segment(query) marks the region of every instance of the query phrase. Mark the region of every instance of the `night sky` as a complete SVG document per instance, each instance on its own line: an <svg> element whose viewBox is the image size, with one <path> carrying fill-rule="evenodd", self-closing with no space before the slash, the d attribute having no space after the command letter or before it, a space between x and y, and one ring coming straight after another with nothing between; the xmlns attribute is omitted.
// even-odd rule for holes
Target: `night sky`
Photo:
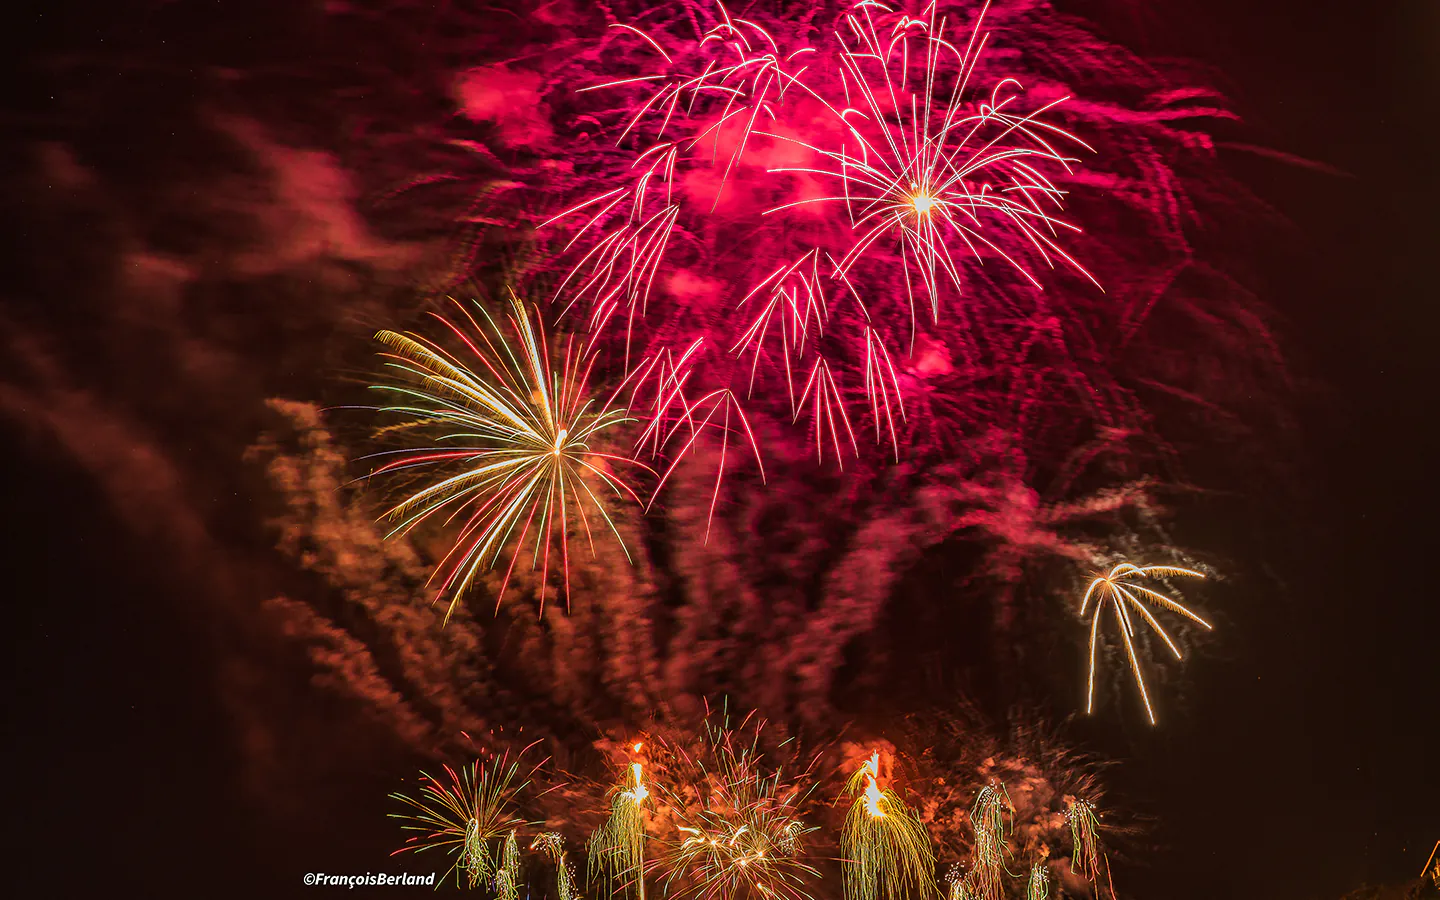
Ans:
<svg viewBox="0 0 1440 900"><path fill-rule="evenodd" d="M411 760L381 739L356 741L344 707L308 687L304 670L279 651L264 656L239 611L250 596L296 587L268 560L259 486L201 476L179 491L123 422L147 421L186 471L225 473L261 425L249 419L220 423L153 396L164 376L145 371L145 344L181 333L162 308L135 312L142 326L96 314L116 275L99 247L129 238L104 224L113 210L185 203L167 184L221 177L227 163L184 137L185 123L215 84L190 72L201 54L227 54L225 65L282 68L305 60L304 28L279 5L181 2L116 9L28 4L7 82L4 217L14 235L0 318L0 427L7 466L6 807L10 824L8 881L61 896L302 896L301 873L385 870L394 844L385 797ZM1106 775L1117 794L1154 824L1118 879L1121 896L1175 900L1223 897L1307 900L1414 878L1440 831L1440 622L1435 593L1437 353L1435 110L1440 107L1440 4L1418 0L1389 3L1084 0L1060 5L1091 17L1122 43L1147 54L1186 57L1211 67L1247 123L1243 140L1314 164L1230 150L1225 163L1291 223L1259 234L1250 260L1302 385L1277 471L1198 505L1179 531L1187 543L1244 571L1211 596L1225 614L1225 632L1185 669L1186 697L1158 731L1085 724L1085 745L1122 763ZM301 292L286 334L257 335L281 358L269 374L216 376L227 390L326 394L326 381L364 357L309 360L297 348L313 335L352 331L362 352L376 312L362 300L338 309L313 305ZM272 750L236 710L235 684L288 740L289 796L255 796L243 775L248 757ZM57 200L56 171L35 163L67 141L106 179L101 206ZM218 300L214 323L186 323L187 332L246 330L248 294ZM95 408L85 385L106 377L112 404L133 376L141 418ZM254 115L291 115L323 101L281 98ZM206 228L203 211L170 217L170 229ZM297 145L313 121L280 126ZM66 361L48 382L38 358ZM102 452L135 437L133 455ZM123 110L95 97L125 98Z"/></svg>

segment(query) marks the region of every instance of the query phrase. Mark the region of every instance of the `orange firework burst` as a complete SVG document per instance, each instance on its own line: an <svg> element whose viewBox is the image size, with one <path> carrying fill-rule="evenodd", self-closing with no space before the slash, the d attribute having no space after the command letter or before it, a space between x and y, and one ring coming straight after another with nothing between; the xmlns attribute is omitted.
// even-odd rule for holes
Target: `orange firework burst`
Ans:
<svg viewBox="0 0 1440 900"><path fill-rule="evenodd" d="M705 745L694 757L679 746L665 746L672 761L673 784L667 781L663 797L678 834L668 845L664 862L668 871L667 890L673 885L679 896L705 900L810 900L805 884L820 873L804 859L804 838L814 830L801 819L801 810L813 784L808 770L788 773L766 765L758 748L762 724L757 722L749 745L740 743L726 721L707 724ZM737 726L743 730L754 713Z"/></svg>

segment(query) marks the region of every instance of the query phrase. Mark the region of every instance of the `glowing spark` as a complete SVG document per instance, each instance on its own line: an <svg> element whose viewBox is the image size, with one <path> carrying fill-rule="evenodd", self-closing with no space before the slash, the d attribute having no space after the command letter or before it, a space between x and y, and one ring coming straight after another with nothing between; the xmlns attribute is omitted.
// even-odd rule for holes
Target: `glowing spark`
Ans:
<svg viewBox="0 0 1440 900"><path fill-rule="evenodd" d="M479 309L488 329L481 327L465 306L455 303L469 329L435 316L477 364L474 368L427 337L382 331L377 338L392 348L388 365L402 373L396 383L377 387L400 397L400 404L382 409L403 416L402 422L386 429L386 433L429 435L433 445L398 450L371 477L426 468L438 474L386 513L398 523L390 535L405 534L432 518L463 521L453 546L435 573L449 568L435 598L451 597L445 620L478 575L493 568L504 549L513 542L514 550L497 598L502 599L519 550L533 535L532 560L543 568L539 601L543 612L552 546L558 539L567 603L569 599L569 534L577 519L594 553L589 511L599 515L629 554L595 487L638 501L636 492L612 473L615 463L645 467L626 456L604 452L600 446L616 426L629 420L625 410L589 395L590 363L583 362L573 342L567 343L557 371L541 328L512 293L510 321L516 340L511 344L483 306Z"/></svg>
<svg viewBox="0 0 1440 900"><path fill-rule="evenodd" d="M922 895L933 890L934 859L929 836L920 820L893 791L881 789L878 784L880 759L878 751L851 777L849 789L857 797L847 815L841 840L843 888L846 900L878 900L882 893L892 900L902 900L911 889Z"/></svg>
<svg viewBox="0 0 1440 900"><path fill-rule="evenodd" d="M1200 572L1172 566L1139 567L1129 563L1123 563L1113 567L1107 575L1098 575L1091 582L1083 598L1080 616L1084 616L1093 598L1095 602L1091 624L1090 654L1087 696L1087 713L1093 712L1094 700L1095 672L1099 649L1099 627L1102 614L1107 608L1113 612L1126 648L1128 656L1150 722L1153 726L1156 721L1134 643L1135 627L1131 614L1132 610L1144 619L1163 640L1177 659L1181 659L1181 651L1141 600L1177 613L1208 629L1213 628L1209 623L1178 602L1130 580L1139 577L1157 577L1180 576L1204 578Z"/></svg>

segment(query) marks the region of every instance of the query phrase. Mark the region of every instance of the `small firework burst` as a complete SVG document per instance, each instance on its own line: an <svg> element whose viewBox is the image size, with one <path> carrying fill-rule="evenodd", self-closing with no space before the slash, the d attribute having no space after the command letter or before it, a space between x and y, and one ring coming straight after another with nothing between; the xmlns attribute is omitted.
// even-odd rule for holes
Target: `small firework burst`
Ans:
<svg viewBox="0 0 1440 900"><path fill-rule="evenodd" d="M525 823L513 814L515 796L530 784L530 773L521 777L519 758L512 760L507 753L482 764L479 760L457 770L445 765L446 780L422 772L419 796L415 798L399 793L389 795L414 810L390 815L402 821L404 830L421 832L411 837L396 853L438 850L457 857L449 872L464 872L468 887L473 888L484 882L494 882L509 862L506 855L513 853L514 876L518 876L518 847L512 848L515 828ZM508 831L510 836L497 858L491 846Z"/></svg>
<svg viewBox="0 0 1440 900"><path fill-rule="evenodd" d="M901 900L910 890L923 895L933 889L934 859L929 836L920 820L894 791L879 787L881 757L877 750L850 779L849 791L855 798L847 815L841 840L845 900L879 900L882 893L892 900Z"/></svg>
<svg viewBox="0 0 1440 900"><path fill-rule="evenodd" d="M1090 658L1087 697L1087 713L1093 712L1096 662L1099 650L1099 627L1102 614L1107 608L1112 611L1123 639L1129 659L1150 723L1154 725L1156 720L1146 687L1134 641L1136 631L1131 612L1138 613L1163 640L1178 661L1182 656L1178 647L1142 600L1179 614L1208 629L1213 628L1210 624L1179 602L1134 582L1133 578L1181 576L1203 578L1203 574L1193 570L1171 566L1137 566L1130 563L1115 565L1107 574L1098 575L1091 581L1082 601L1080 615L1084 617L1093 598L1095 603L1091 617Z"/></svg>
<svg viewBox="0 0 1440 900"><path fill-rule="evenodd" d="M724 717L719 723L707 722L705 743L695 757L663 741L661 747L673 761L663 792L665 803L679 836L667 846L665 865L668 870L667 891L698 900L810 900L805 884L820 873L803 859L805 837L814 830L799 817L813 784L808 771L788 774L764 764L758 745L763 724L756 722L750 744L742 745ZM744 729L750 715L738 727Z"/></svg>
<svg viewBox="0 0 1440 900"><path fill-rule="evenodd" d="M460 597L479 575L493 568L507 545L515 547L496 601L503 597L518 551L531 539L533 560L543 567L539 602L543 612L552 546L557 543L569 603L569 532L578 522L593 550L589 510L621 538L598 492L639 501L635 491L611 471L618 466L644 466L627 456L605 452L601 446L616 427L629 420L624 409L590 394L591 362L586 362L573 341L567 342L556 366L541 326L512 293L510 318L514 344L485 309L476 305L486 326L482 327L467 307L456 301L457 321L435 316L463 353L452 353L426 336L383 331L376 337L393 349L386 364L401 373L395 383L376 387L399 397L397 404L380 410L401 415L403 421L384 430L391 436L424 436L427 445L397 449L370 477L419 469L437 474L386 513L397 524L389 536L404 534L434 518L462 522L453 547L436 572L447 570L436 599L450 596L447 621Z"/></svg>
<svg viewBox="0 0 1440 900"><path fill-rule="evenodd" d="M642 763L634 762L629 765L627 781L614 790L609 818L592 835L587 846L588 864L592 878L597 873L604 874L615 882L628 877L632 878L640 900L644 900L645 892L644 874L645 808L650 792L644 781Z"/></svg>
<svg viewBox="0 0 1440 900"><path fill-rule="evenodd" d="M1032 865L1027 882L1026 900L1047 900L1049 892L1049 876L1047 864L1040 862Z"/></svg>
<svg viewBox="0 0 1440 900"><path fill-rule="evenodd" d="M564 837L557 832L541 832L532 842L530 849L539 850L550 856L556 866L556 900L577 900L579 894L576 888L574 865L568 860L564 845Z"/></svg>
<svg viewBox="0 0 1440 900"><path fill-rule="evenodd" d="M1099 854L1098 817L1093 804L1084 799L1069 796L1065 798L1065 818L1070 830L1072 841L1072 869L1083 877L1091 879L1098 877Z"/></svg>
<svg viewBox="0 0 1440 900"><path fill-rule="evenodd" d="M512 828L504 841L497 869L493 878L493 886L497 894L497 900L518 900L521 881L521 861L516 830Z"/></svg>
<svg viewBox="0 0 1440 900"><path fill-rule="evenodd" d="M969 879L963 865L957 862L952 864L947 871L945 880L948 887L947 900L974 900L974 896L970 889Z"/></svg>
<svg viewBox="0 0 1440 900"><path fill-rule="evenodd" d="M1014 809L1004 785L998 782L993 782L980 790L970 814L970 819L975 836L972 866L974 892L980 900L999 900L1003 895L1002 873L1005 869L1005 859L1007 855L1007 819Z"/></svg>

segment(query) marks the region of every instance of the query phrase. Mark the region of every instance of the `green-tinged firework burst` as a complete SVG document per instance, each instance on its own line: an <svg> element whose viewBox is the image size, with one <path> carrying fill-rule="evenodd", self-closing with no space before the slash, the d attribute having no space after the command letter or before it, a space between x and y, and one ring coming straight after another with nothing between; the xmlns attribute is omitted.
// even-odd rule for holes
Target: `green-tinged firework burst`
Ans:
<svg viewBox="0 0 1440 900"><path fill-rule="evenodd" d="M843 886L846 900L879 900L882 893L892 900L925 895L933 891L934 859L929 836L920 820L893 791L879 788L880 756L878 751L850 778L849 791L855 798L847 815L841 839Z"/></svg>
<svg viewBox="0 0 1440 900"><path fill-rule="evenodd" d="M630 763L628 783L617 788L613 796L610 816L592 835L588 844L588 868L592 878L598 873L608 876L612 882L629 878L636 888L639 900L644 900L645 892L644 874L645 804L651 793L644 782L642 763Z"/></svg>
<svg viewBox="0 0 1440 900"><path fill-rule="evenodd" d="M1026 900L1047 900L1049 892L1049 876L1048 869L1045 863L1036 863L1031 867L1027 883Z"/></svg>
<svg viewBox="0 0 1440 900"><path fill-rule="evenodd" d="M397 792L389 796L410 806L412 811L390 814L392 818L400 819L404 830L421 832L407 839L406 845L394 852L440 850L457 858L447 874L463 872L469 887L493 881L505 867L516 827L524 823L512 813L515 795L530 783L528 775L521 779L518 760L511 760L507 754L483 764L479 760L457 770L447 765L445 769L448 778L443 781L422 771L419 797L413 798ZM508 831L512 834L497 859L491 845ZM514 851L515 874L518 878L518 846Z"/></svg>
<svg viewBox="0 0 1440 900"><path fill-rule="evenodd" d="M693 758L680 747L661 746L678 763L667 772L687 771L690 777L665 780L661 797L673 820L678 836L666 845L667 892L699 900L809 900L806 883L820 873L803 859L804 837L814 830L800 818L800 809L814 785L809 770L788 777L779 769L766 769L758 748L761 725L756 725L750 745L740 745L724 721L708 725L704 749Z"/></svg>
<svg viewBox="0 0 1440 900"><path fill-rule="evenodd" d="M564 837L556 832L543 832L536 837L530 846L532 850L540 850L551 856L556 868L556 900L578 900L579 896L576 886L573 864L568 860L564 847Z"/></svg>
<svg viewBox="0 0 1440 900"><path fill-rule="evenodd" d="M1098 877L1099 855L1098 818L1093 804L1083 799L1067 796L1065 800L1065 818L1069 826L1072 842L1071 868L1079 875L1093 880Z"/></svg>
<svg viewBox="0 0 1440 900"><path fill-rule="evenodd" d="M978 795L970 815L975 837L971 872L974 894L981 900L999 900L1003 895L1002 873L1005 869L1005 860L1007 853L1007 817L1014 809L1004 785L995 781L983 788Z"/></svg>
<svg viewBox="0 0 1440 900"><path fill-rule="evenodd" d="M504 843L500 858L500 862L493 880L493 885L497 895L497 900L518 900L521 883L521 864L520 853L515 829L511 829Z"/></svg>
<svg viewBox="0 0 1440 900"><path fill-rule="evenodd" d="M571 339L555 360L538 319L512 293L509 319L514 342L482 306L474 305L486 327L482 327L468 307L455 300L455 321L436 315L448 342L464 350L454 354L427 336L382 331L376 337L391 348L387 364L400 374L394 383L375 387L397 396L397 404L381 409L404 418L383 431L392 436L423 438L425 445L400 448L372 476L421 469L434 475L386 514L397 523L390 536L405 534L431 518L460 523L454 545L435 572L445 573L436 598L450 597L447 621L460 597L479 575L494 568L507 546L514 546L497 599L503 596L518 554L529 544L533 562L542 568L540 602L543 611L552 547L557 543L569 603L569 532L578 522L594 552L590 510L620 537L598 493L638 499L633 489L611 471L617 466L643 466L630 457L602 451L606 436L629 418L613 397L604 402L591 395L589 381L594 356L587 361Z"/></svg>

